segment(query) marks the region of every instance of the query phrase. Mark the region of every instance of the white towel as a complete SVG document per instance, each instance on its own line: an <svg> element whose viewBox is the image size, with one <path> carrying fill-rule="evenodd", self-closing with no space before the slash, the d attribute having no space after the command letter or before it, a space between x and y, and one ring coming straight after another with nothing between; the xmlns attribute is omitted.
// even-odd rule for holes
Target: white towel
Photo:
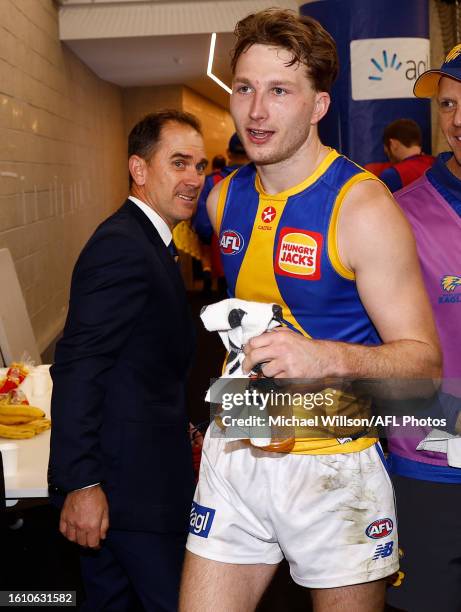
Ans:
<svg viewBox="0 0 461 612"><path fill-rule="evenodd" d="M203 308L200 316L207 330L218 332L229 354L224 372L220 379L238 377L242 378L250 376L243 373L242 364L244 357L243 348L250 339L274 328L282 324L282 308L276 304L269 304L247 301L234 298L221 301ZM253 438L251 434L251 427L241 430L242 435L238 437L228 438L228 441L233 440L250 438L252 443L256 446L266 446L271 443L270 426L266 431L259 425L258 430L258 437ZM248 416L248 407L243 406L239 418ZM205 400L209 402L211 397L213 385L208 389ZM215 385L220 389L219 381L216 381Z"/></svg>
<svg viewBox="0 0 461 612"><path fill-rule="evenodd" d="M461 436L455 436L445 431L437 429L432 429L430 433L417 445L417 450L423 450L447 454L447 464L451 467L461 468Z"/></svg>

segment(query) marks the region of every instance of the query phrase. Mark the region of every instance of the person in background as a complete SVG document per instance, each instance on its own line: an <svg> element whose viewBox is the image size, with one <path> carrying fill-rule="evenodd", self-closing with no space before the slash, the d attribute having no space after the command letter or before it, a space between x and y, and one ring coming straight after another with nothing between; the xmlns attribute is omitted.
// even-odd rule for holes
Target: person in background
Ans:
<svg viewBox="0 0 461 612"><path fill-rule="evenodd" d="M422 152L422 134L419 126L413 119L399 119L386 126L383 135L383 143L385 152L392 165L385 169L379 174L379 178L386 184L390 191L394 192L409 184L421 176L429 168L433 165L435 158L431 155L427 155Z"/></svg>
<svg viewBox="0 0 461 612"><path fill-rule="evenodd" d="M242 165L249 162L243 146L237 134L235 132L229 140L227 151L228 164L213 172L206 177L204 187L199 198L196 212L192 221L192 225L198 236L201 243L203 278L203 293L209 297L214 279L218 279L218 293L225 294L226 286L219 250L219 245L207 212L206 204L208 196L215 185Z"/></svg>
<svg viewBox="0 0 461 612"><path fill-rule="evenodd" d="M104 610L130 612L141 609L174 612L177 608L178 589L194 482L186 403L186 376L194 353L195 336L186 293L177 263L171 230L180 221L192 217L205 174L206 161L200 125L195 116L172 109L150 114L133 127L128 139L128 164L130 175L130 195L121 208L98 227L80 254L73 273L68 316L51 371L53 382L51 447L49 469L51 499L62 506L59 529L66 538L82 546L81 563L86 599L82 609L89 612Z"/></svg>
<svg viewBox="0 0 461 612"><path fill-rule="evenodd" d="M445 418L447 434L461 435L461 184L461 44L457 44L447 56L440 70L428 70L418 78L414 87L415 96L423 98L436 97L440 127L451 151L439 154L435 163L422 177L396 194L397 201L410 221L415 235L426 288L430 298L443 352L443 379L437 417ZM460 612L461 605L461 439L446 441L445 452L431 450L430 443L424 451L416 448L429 432L428 428L412 428L411 437L403 437L399 430L391 431L389 442L389 462L396 494L399 523L399 540L402 551L401 569L404 574L399 586L388 589L388 601L394 606L408 612Z"/></svg>
<svg viewBox="0 0 461 612"><path fill-rule="evenodd" d="M212 167L212 172L218 171L225 167L227 163L226 158L222 155L217 155L213 157L211 165Z"/></svg>
<svg viewBox="0 0 461 612"><path fill-rule="evenodd" d="M331 88L339 67L335 42L316 20L287 10L270 9L248 16L238 23L231 63L233 76L230 109L238 133L251 162L219 182L208 196L208 213L219 237L230 297L282 306L284 326L250 339L244 348L243 372L248 373L257 366L264 377L288 379L430 377L440 375L440 355L434 323L422 281L411 228L381 181L320 141L317 126L329 109ZM254 610L283 557L287 558L294 581L311 589L315 612L378 612L384 608L385 578L398 568L397 531L393 491L376 437L367 431L353 437L303 435L295 425L295 443L286 453L252 446L245 440L229 441L216 435L216 423L212 423L205 438L199 481L194 498L180 598L180 612L238 612ZM385 528L377 542L372 531L376 522ZM332 409L340 411L341 392ZM296 413L298 417L306 414L302 407Z"/></svg>

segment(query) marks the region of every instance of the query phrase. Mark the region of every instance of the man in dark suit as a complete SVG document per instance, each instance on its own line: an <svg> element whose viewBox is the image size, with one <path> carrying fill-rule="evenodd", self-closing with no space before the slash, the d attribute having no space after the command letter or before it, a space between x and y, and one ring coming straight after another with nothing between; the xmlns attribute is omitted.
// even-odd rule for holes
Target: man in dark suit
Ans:
<svg viewBox="0 0 461 612"><path fill-rule="evenodd" d="M100 225L80 254L72 278L69 312L62 339L58 343L55 363L51 370L53 380L51 449L49 473L51 496L63 502L60 521L62 535L82 546L82 572L86 593L85 610L133 611L141 608L150 611L175 610L193 488L192 460L185 404L185 381L194 348L194 334L184 286L172 250L171 231L175 224L192 216L203 181L206 163L199 122L191 115L177 111L163 111L146 116L130 133L128 145L131 196L119 210Z"/></svg>

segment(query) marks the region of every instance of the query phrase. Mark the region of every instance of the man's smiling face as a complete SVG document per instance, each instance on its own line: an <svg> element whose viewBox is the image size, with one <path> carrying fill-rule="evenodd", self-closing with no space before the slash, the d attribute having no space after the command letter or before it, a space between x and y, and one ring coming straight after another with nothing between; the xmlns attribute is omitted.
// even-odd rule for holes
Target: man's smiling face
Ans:
<svg viewBox="0 0 461 612"><path fill-rule="evenodd" d="M195 211L198 197L204 181L206 165L207 164L202 136L190 126L171 121L164 125L161 132L160 140L150 160L141 160L143 164L142 179L136 178L136 183L132 188L132 194L151 206L164 220L171 227L183 220L189 219Z"/></svg>
<svg viewBox="0 0 461 612"><path fill-rule="evenodd" d="M443 76L439 81L437 100L438 102L440 126L449 146L453 152L453 156L446 165L457 178L461 178L461 82L451 78Z"/></svg>

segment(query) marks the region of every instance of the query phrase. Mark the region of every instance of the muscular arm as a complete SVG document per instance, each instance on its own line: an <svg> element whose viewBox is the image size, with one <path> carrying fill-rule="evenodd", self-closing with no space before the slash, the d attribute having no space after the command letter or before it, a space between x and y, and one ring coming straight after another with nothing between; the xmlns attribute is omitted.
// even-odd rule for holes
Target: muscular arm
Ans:
<svg viewBox="0 0 461 612"><path fill-rule="evenodd" d="M218 202L220 191L222 187L222 183L221 182L215 185L208 196L206 204L209 218L215 232L217 234L217 210Z"/></svg>
<svg viewBox="0 0 461 612"><path fill-rule="evenodd" d="M310 340L286 329L254 338L247 345L244 367L247 371L257 362L269 362L264 365L264 374L268 376L302 378L311 377L431 378L440 376L441 357L437 336L429 302L422 281L413 236L403 214L382 185L375 181L367 181L354 186L343 203L338 229L338 248L343 264L355 273L357 286L363 304L383 340L382 346L371 347L332 341Z"/></svg>
<svg viewBox="0 0 461 612"><path fill-rule="evenodd" d="M192 219L192 225L203 244L209 245L210 243L213 232L213 228L211 224L207 210L207 201L210 193L214 185L212 180L214 176L207 176L205 180L204 186L198 200L197 207L194 217Z"/></svg>

